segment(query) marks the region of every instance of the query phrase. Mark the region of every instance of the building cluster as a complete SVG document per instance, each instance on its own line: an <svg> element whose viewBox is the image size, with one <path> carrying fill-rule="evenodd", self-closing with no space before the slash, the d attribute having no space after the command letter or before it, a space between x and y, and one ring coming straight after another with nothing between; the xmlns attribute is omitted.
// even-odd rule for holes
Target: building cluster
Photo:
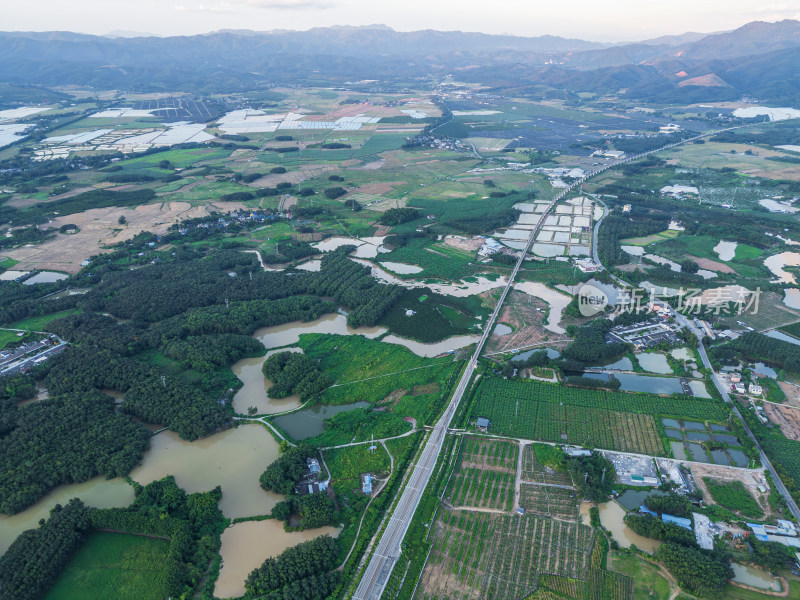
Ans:
<svg viewBox="0 0 800 600"><path fill-rule="evenodd" d="M300 495L307 495L322 492L327 490L327 482L319 480L321 469L318 459L314 458L306 458L307 470L301 479L297 484L295 491Z"/></svg>
<svg viewBox="0 0 800 600"><path fill-rule="evenodd" d="M459 152L472 152L473 148L460 140L455 138L445 136L441 137L425 133L407 138L406 144L413 146L427 146L431 148L444 149Z"/></svg>
<svg viewBox="0 0 800 600"><path fill-rule="evenodd" d="M745 523L752 531L753 536L760 541L765 541L776 542L794 548L800 548L800 539L798 539L798 530L796 525L789 521L782 519L777 519L777 525L765 525L753 523Z"/></svg>
<svg viewBox="0 0 800 600"><path fill-rule="evenodd" d="M25 373L44 362L49 358L59 353L65 349L68 344L55 335L52 335L38 341L25 343L18 347L0 352L0 376L4 376Z"/></svg>
<svg viewBox="0 0 800 600"><path fill-rule="evenodd" d="M664 344L673 345L679 343L678 333L680 329L679 325L667 323L661 320L651 320L631 325L617 326L611 329L606 336L606 343L619 343L632 344L637 351L648 349Z"/></svg>

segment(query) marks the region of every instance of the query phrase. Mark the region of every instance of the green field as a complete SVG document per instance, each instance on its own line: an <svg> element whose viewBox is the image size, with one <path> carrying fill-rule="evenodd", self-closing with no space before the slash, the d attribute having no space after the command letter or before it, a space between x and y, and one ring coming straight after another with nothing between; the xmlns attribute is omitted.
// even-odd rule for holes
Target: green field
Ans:
<svg viewBox="0 0 800 600"><path fill-rule="evenodd" d="M623 574L633 579L634 591L634 599L669 600L674 587L663 575L657 566L634 554L610 553L610 569L615 572Z"/></svg>
<svg viewBox="0 0 800 600"><path fill-rule="evenodd" d="M490 433L520 438L573 444L654 455L664 455L665 450L655 415L724 422L728 419L728 408L716 401L685 397L664 397L648 394L613 392L570 388L535 381L486 377L480 381L475 391L470 413L470 422L479 417L486 417L492 422Z"/></svg>
<svg viewBox="0 0 800 600"><path fill-rule="evenodd" d="M377 474L381 473L388 474L390 467L390 462L388 454L382 445L378 443L375 451L370 452L368 443L361 445L324 451L325 462L330 470L331 479L335 480L358 479L360 474L369 472Z"/></svg>
<svg viewBox="0 0 800 600"><path fill-rule="evenodd" d="M340 404L358 401L367 401L374 405L382 405L395 414L414 417L420 423L430 423L438 412L443 398L447 393L461 366L450 357L435 359L422 358L402 346L367 339L361 336L347 336L312 334L302 334L299 345L310 358L320 361L321 368L335 384L323 392L321 402L327 404Z"/></svg>
<svg viewBox="0 0 800 600"><path fill-rule="evenodd" d="M763 512L755 498L751 495L740 481L724 482L705 477L704 481L714 502L724 507L737 512L749 518L759 519L763 517Z"/></svg>
<svg viewBox="0 0 800 600"><path fill-rule="evenodd" d="M43 331L49 323L57 319L79 312L78 309L69 309L61 312L40 316L28 318L10 325L11 328L35 331Z"/></svg>
<svg viewBox="0 0 800 600"><path fill-rule="evenodd" d="M164 575L164 562L169 546L169 541L126 534L94 532L77 552L44 600L103 600L111 598L118 600L164 600L166 589L166 583Z"/></svg>

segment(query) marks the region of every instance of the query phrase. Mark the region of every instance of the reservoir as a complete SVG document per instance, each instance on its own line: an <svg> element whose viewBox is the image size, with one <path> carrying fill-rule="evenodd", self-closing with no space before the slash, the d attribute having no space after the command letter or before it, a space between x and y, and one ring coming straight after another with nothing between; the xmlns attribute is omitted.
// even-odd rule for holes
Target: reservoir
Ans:
<svg viewBox="0 0 800 600"><path fill-rule="evenodd" d="M145 455L141 465L130 473L131 478L143 485L172 474L177 484L188 493L210 490L220 484L223 493L219 507L225 516L231 518L269 514L276 503L284 498L280 495L264 491L259 484L260 474L278 457L278 444L265 427L259 424L247 424L192 442L185 441L169 430L153 436L150 449Z"/></svg>

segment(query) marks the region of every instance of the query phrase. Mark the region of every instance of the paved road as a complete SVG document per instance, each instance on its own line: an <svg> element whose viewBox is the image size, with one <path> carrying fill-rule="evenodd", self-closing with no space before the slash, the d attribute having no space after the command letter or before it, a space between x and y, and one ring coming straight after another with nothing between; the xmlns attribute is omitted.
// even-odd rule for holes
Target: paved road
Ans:
<svg viewBox="0 0 800 600"><path fill-rule="evenodd" d="M439 456L448 428L463 394L468 388L480 354L493 329L503 304L511 288L520 268L549 212L555 204L581 182L577 182L557 195L550 203L536 226L531 232L526 245L509 277L508 281L491 316L485 324L483 333L457 387L443 415L434 427L411 474L384 532L374 552L354 595L352 600L378 600L382 594L389 576L402 551L401 544Z"/></svg>
<svg viewBox="0 0 800 600"><path fill-rule="evenodd" d="M384 532L377 545L353 596L353 600L379 600L393 568L402 553L401 544L440 454L448 428L458 405L470 382L479 357L486 342L492 331L503 304L512 287L516 276L548 214L556 203L575 188L580 187L587 178L593 177L607 170L659 151L674 147L718 132L739 128L734 127L703 134L666 146L605 165L599 169L587 174L586 178L578 180L566 188L553 199L532 231L491 316L485 325L483 334L443 415L436 424L427 440Z"/></svg>

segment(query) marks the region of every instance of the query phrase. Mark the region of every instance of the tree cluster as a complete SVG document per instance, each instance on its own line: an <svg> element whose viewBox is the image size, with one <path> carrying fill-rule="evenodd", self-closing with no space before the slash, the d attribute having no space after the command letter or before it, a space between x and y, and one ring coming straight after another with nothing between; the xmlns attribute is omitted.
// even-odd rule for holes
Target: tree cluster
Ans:
<svg viewBox="0 0 800 600"><path fill-rule="evenodd" d="M687 546L671 541L663 541L655 556L670 572L676 579L680 587L691 594L704 598L718 599L723 597L723 590L728 580L732 578L734 574L730 564L730 559L727 554L716 551L708 551Z"/></svg>
<svg viewBox="0 0 800 600"><path fill-rule="evenodd" d="M571 476L579 498L586 499L599 503L607 501L610 496L616 478L615 465L598 453L594 453L590 456L570 457L566 462L567 469Z"/></svg>
<svg viewBox="0 0 800 600"><path fill-rule="evenodd" d="M299 446L290 448L269 465L260 477L260 484L263 489L288 496L293 493L295 487L308 470L306 459L311 458L316 458L318 454L315 448L301 444Z"/></svg>
<svg viewBox="0 0 800 600"><path fill-rule="evenodd" d="M665 541L670 541L679 543L685 546L696 547L696 541L695 534L691 531L672 523L664 522L659 518L651 515L644 514L628 513L624 519L625 523L636 533L644 537Z"/></svg>
<svg viewBox="0 0 800 600"><path fill-rule="evenodd" d="M127 475L140 460L149 443L150 433L126 415L116 414L112 398L93 390L88 392L68 394L19 408L14 426L0 441L0 512L11 514L18 512L34 503L56 485L84 481L101 474L110 477Z"/></svg>
<svg viewBox="0 0 800 600"><path fill-rule="evenodd" d="M285 351L270 356L265 362L262 368L264 375L274 383L268 391L269 398L284 398L295 393L304 401L315 396L330 385L331 381L325 373L321 370L316 362L301 354Z"/></svg>
<svg viewBox="0 0 800 600"><path fill-rule="evenodd" d="M289 598L296 600L322 600L330 594L337 582L339 573L330 571L334 568L338 549L336 540L328 536L323 536L288 549L275 558L269 558L259 567L250 573L245 583L248 596L254 598L262 598L266 600L282 600Z"/></svg>
<svg viewBox="0 0 800 600"><path fill-rule="evenodd" d="M396 226L419 218L420 214L418 210L413 208L391 208L384 212L378 221L383 225L388 226Z"/></svg>

